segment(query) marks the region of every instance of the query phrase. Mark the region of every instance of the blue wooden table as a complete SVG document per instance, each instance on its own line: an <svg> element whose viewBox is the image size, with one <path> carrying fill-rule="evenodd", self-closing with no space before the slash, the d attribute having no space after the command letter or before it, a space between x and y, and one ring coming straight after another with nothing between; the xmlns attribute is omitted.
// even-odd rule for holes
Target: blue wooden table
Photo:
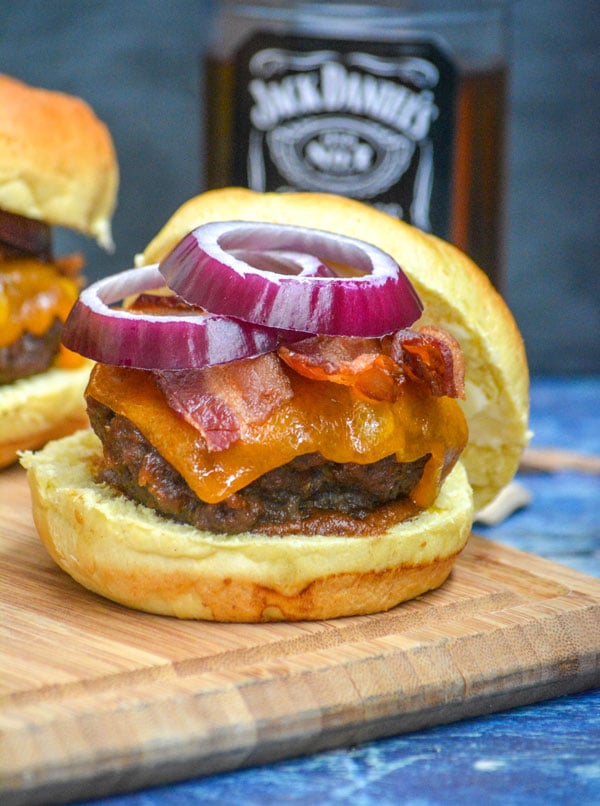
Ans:
<svg viewBox="0 0 600 806"><path fill-rule="evenodd" d="M600 804L600 689L479 718L307 757L95 801L96 806L141 806L218 803L257 806L267 804L351 804L357 806L396 804L427 806L435 804ZM495 527L477 527L477 531L495 540L540 555L589 574L600 577L600 476L569 471L528 474L518 477L534 496L531 504ZM600 455L600 377L532 379L531 427L534 432L533 446L561 448Z"/></svg>

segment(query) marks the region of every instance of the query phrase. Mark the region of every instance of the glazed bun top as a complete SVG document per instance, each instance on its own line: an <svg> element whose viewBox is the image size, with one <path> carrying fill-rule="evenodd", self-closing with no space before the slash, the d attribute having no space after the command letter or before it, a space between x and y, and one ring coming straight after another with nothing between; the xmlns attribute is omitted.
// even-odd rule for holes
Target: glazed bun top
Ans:
<svg viewBox="0 0 600 806"><path fill-rule="evenodd" d="M308 193L257 193L239 188L226 188L201 194L181 206L136 260L137 266L157 262L187 233L202 223L217 220L250 220L292 224L337 232L372 243L392 255L413 283L424 305L424 313L418 324L435 323L449 330L462 344L466 365L466 400L462 402L469 426L469 442L462 458L473 490L476 510L484 506L514 477L523 450L528 441L529 385L528 370L523 342L511 313L484 273L466 256L450 244L362 203L338 196Z"/></svg>
<svg viewBox="0 0 600 806"><path fill-rule="evenodd" d="M31 87L16 79L0 73L0 209L33 219L78 230L94 238L106 249L112 249L111 218L115 207L118 184L118 165L111 136L107 128L83 100L63 93Z"/></svg>

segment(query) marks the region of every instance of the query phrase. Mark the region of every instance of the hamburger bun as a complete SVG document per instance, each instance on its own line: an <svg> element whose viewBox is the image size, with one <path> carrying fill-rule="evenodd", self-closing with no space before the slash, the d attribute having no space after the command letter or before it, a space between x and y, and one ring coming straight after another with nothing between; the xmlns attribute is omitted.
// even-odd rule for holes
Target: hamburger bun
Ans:
<svg viewBox="0 0 600 806"><path fill-rule="evenodd" d="M443 584L466 541L472 524L472 497L463 466L458 464L447 479L433 507L413 519L398 524L381 534L356 537L287 535L283 538L253 533L226 536L198 530L185 524L167 521L152 510L115 493L110 487L93 482L94 466L101 458L102 448L97 436L89 429L51 443L37 454L27 453L20 459L28 471L35 524L44 544L56 563L85 588L134 609L182 618L240 622L323 619L380 612Z"/></svg>
<svg viewBox="0 0 600 806"><path fill-rule="evenodd" d="M24 231L31 222L40 222L47 228L55 225L73 229L93 238L105 249L112 249L111 219L115 206L119 178L115 149L108 129L82 99L62 93L34 87L0 73L0 213ZM46 441L71 432L88 424L83 394L92 364L61 354L50 369L0 385L0 468L13 463L19 450L40 448ZM12 253L10 241L5 256L1 244L3 232L0 226L0 267L11 271L24 257L28 263L27 269L18 269L24 275L36 271L39 263L46 276L53 270L51 285L35 286L29 281L21 304L31 305L31 299L51 299L46 290L54 291L55 282L76 299L81 279L63 274L60 261L53 262L51 254ZM13 350L11 304L0 272L0 349ZM36 312L31 314L36 335L40 337Z"/></svg>
<svg viewBox="0 0 600 806"><path fill-rule="evenodd" d="M512 478L527 440L528 393L527 366L521 337L504 302L475 264L450 245L358 202L335 196L314 194L260 194L231 187L197 196L179 209L136 261L139 266L159 261L190 229L210 220L248 220L314 226L369 241L392 255L411 279L425 306L421 323L434 323L449 330L462 344L466 362L466 401L462 401L471 433L467 449L445 481L433 505L407 520L369 536L319 535L215 534L167 520L94 480L103 448L93 431L84 431L21 457L31 486L34 518L39 534L58 565L86 588L132 608L180 617L234 621L321 619L383 611L443 584L469 535L475 506L483 506Z"/></svg>
<svg viewBox="0 0 600 806"><path fill-rule="evenodd" d="M0 468L16 462L20 451L37 449L48 441L57 439L89 425L84 399L84 392L89 379L91 362L85 362L83 366L73 369L51 369L44 373L19 380L0 388Z"/></svg>
<svg viewBox="0 0 600 806"><path fill-rule="evenodd" d="M0 209L35 220L74 229L96 239L103 248L112 249L111 220L115 205L118 182L118 168L113 142L106 126L82 99L56 91L32 87L10 76L0 73Z"/></svg>

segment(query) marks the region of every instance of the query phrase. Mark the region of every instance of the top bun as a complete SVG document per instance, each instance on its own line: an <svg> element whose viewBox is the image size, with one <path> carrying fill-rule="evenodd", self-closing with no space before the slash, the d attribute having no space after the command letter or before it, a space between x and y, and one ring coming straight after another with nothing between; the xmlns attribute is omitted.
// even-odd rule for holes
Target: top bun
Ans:
<svg viewBox="0 0 600 806"><path fill-rule="evenodd" d="M294 224L336 232L372 243L390 254L407 274L421 298L425 308L419 324L436 323L451 332L461 343L466 363L466 400L462 401L469 427L469 442L462 457L473 491L476 511L490 502L516 473L522 452L528 441L529 377L523 342L511 313L484 273L465 255L450 244L360 202L333 195L309 193L258 193L240 188L226 188L201 194L181 206L136 260L138 266L159 261L190 231L201 224L217 220L243 220Z"/></svg>
<svg viewBox="0 0 600 806"><path fill-rule="evenodd" d="M0 74L0 209L50 224L72 228L93 237L106 249L113 249L110 222L115 205L118 185L118 166L110 132L83 100L63 93L35 88L11 77Z"/></svg>

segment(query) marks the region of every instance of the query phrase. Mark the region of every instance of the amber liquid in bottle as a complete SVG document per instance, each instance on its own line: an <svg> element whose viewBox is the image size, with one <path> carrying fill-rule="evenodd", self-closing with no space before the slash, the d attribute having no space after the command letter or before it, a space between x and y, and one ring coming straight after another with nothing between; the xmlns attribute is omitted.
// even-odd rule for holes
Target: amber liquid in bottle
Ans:
<svg viewBox="0 0 600 806"><path fill-rule="evenodd" d="M451 228L447 238L466 253L484 270L498 289L503 291L504 263L503 241L504 231L504 125L506 109L507 70L503 65L489 70L462 74L459 82L452 204Z"/></svg>
<svg viewBox="0 0 600 806"><path fill-rule="evenodd" d="M503 254L504 130L507 77L507 69L502 65L486 70L460 72L458 80L455 144L453 158L453 180L448 192L451 196L450 231L434 233L453 243L472 258L488 275L498 290L503 291ZM247 144L237 142L233 128L234 110L234 69L232 61L215 59L209 56L204 61L205 98L204 113L205 152L204 159L204 185L207 189L228 186L233 183L233 155L236 148L244 149Z"/></svg>

